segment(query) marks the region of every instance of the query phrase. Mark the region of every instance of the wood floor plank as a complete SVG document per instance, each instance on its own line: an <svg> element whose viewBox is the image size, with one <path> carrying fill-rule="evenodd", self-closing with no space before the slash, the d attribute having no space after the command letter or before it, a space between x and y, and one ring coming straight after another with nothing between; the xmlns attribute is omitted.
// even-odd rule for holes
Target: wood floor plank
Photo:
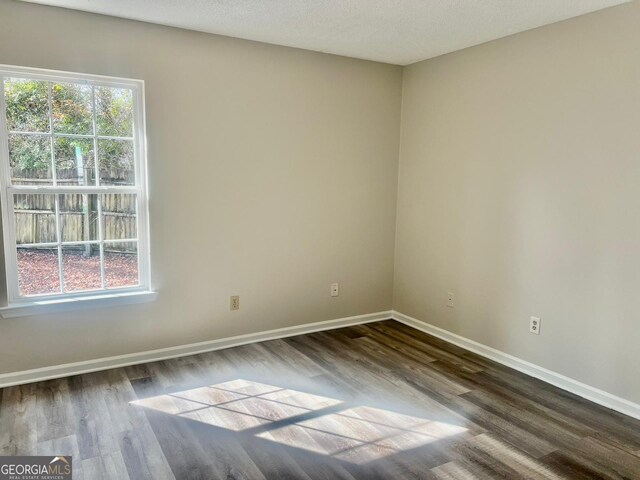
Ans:
<svg viewBox="0 0 640 480"><path fill-rule="evenodd" d="M502 372L487 369L483 374L499 385L528 397L540 405L564 415L575 419L587 427L592 429L604 436L625 446L630 450L640 447L640 430L637 425L638 421L588 401L575 395L514 371Z"/></svg>
<svg viewBox="0 0 640 480"><path fill-rule="evenodd" d="M72 408L75 425L74 431L78 439L80 457L84 460L120 451L106 404L105 397L99 378L99 374L88 374L75 376L68 378Z"/></svg>
<svg viewBox="0 0 640 480"><path fill-rule="evenodd" d="M420 348L424 353L437 360L450 363L464 370L471 372L477 372L483 370L483 367L467 359L459 353L453 353L459 351L452 345L447 345L432 336L416 330L410 329L402 324L390 325L385 322L370 324L371 327L384 333L392 338L411 346Z"/></svg>
<svg viewBox="0 0 640 480"><path fill-rule="evenodd" d="M522 409L509 404L504 397L494 396L481 391L474 391L463 395L464 399L491 414L499 416L520 429L527 432L533 437L542 439L550 445L565 445L572 442L578 441L586 437L577 435L552 421L548 421L546 417L538 414L534 409Z"/></svg>
<svg viewBox="0 0 640 480"><path fill-rule="evenodd" d="M85 478L93 480L107 480L117 478L123 480L130 480L122 455L119 451L104 455L82 460L82 468Z"/></svg>
<svg viewBox="0 0 640 480"><path fill-rule="evenodd" d="M520 477L535 480L558 480L562 479L543 463L501 440L490 434L481 434L474 438L470 443L496 460L516 471Z"/></svg>
<svg viewBox="0 0 640 480"><path fill-rule="evenodd" d="M69 436L73 434L75 424L72 409L72 405L67 378L62 378L44 382L40 382L36 387L37 419L38 442Z"/></svg>
<svg viewBox="0 0 640 480"><path fill-rule="evenodd" d="M573 417L554 410L514 390L506 388L493 381L482 372L471 374L457 370L453 370L439 362L434 362L431 367L449 376L453 377L473 391L474 395L490 398L496 405L510 407L518 411L536 416L534 422L552 423L555 427L563 430L570 434L581 438L591 435L595 435L596 431Z"/></svg>
<svg viewBox="0 0 640 480"><path fill-rule="evenodd" d="M455 461L452 461L431 469L431 471L438 480L473 480L481 477L476 476L469 470Z"/></svg>
<svg viewBox="0 0 640 480"><path fill-rule="evenodd" d="M640 479L640 421L616 413L407 326L390 320L143 364L0 390L0 455L72 455L76 479L306 479L310 480L441 479Z"/></svg>
<svg viewBox="0 0 640 480"><path fill-rule="evenodd" d="M1 390L0 403L0 456L34 455L37 448L37 422L33 420L37 417L36 390L36 384L9 387Z"/></svg>
<svg viewBox="0 0 640 480"><path fill-rule="evenodd" d="M82 465L80 458L78 442L75 434L46 440L38 443L37 448L37 455L46 455L71 457L76 460L73 465L73 476L74 480L82 480L84 476Z"/></svg>
<svg viewBox="0 0 640 480"><path fill-rule="evenodd" d="M325 374L327 371L298 350L292 347L283 340L275 340L253 345L254 347L265 351L265 362L269 362L269 365L273 366L277 365L282 368L291 372L293 366L296 373L305 376L313 376Z"/></svg>
<svg viewBox="0 0 640 480"><path fill-rule="evenodd" d="M389 335L383 333L376 328L368 327L362 331L363 335L359 338L366 337L372 339L380 344L392 349L407 358L407 360L427 365L437 360L437 358L430 356L421 349L403 342L395 340Z"/></svg>

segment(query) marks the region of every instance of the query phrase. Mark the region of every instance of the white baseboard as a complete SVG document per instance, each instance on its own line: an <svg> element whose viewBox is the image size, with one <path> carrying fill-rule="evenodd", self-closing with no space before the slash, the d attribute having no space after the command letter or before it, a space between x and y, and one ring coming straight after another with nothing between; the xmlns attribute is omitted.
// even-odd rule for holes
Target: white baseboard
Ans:
<svg viewBox="0 0 640 480"><path fill-rule="evenodd" d="M608 408L640 420L640 405L578 381L492 348L396 311L392 311L393 319L400 322L499 363L572 393Z"/></svg>
<svg viewBox="0 0 640 480"><path fill-rule="evenodd" d="M301 325L208 341L129 354L115 356L15 372L0 374L0 388L86 373L144 363L191 355L264 341L284 338L292 336L362 324L389 319L393 316L391 310L375 313L355 316Z"/></svg>
<svg viewBox="0 0 640 480"><path fill-rule="evenodd" d="M15 372L0 374L0 388L109 369L191 355L259 342L373 322L392 318L400 322L487 358L558 387L613 410L640 419L640 405L619 397L474 341L396 311L386 311L349 317L278 329L215 340L128 354Z"/></svg>

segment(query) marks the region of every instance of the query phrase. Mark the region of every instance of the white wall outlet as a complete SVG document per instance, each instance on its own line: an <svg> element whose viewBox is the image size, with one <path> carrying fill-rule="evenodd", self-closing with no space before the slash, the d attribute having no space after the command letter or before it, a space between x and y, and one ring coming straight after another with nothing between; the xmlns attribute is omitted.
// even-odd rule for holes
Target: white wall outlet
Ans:
<svg viewBox="0 0 640 480"><path fill-rule="evenodd" d="M335 297L339 296L339 284L337 283L332 283L330 287L330 293L331 297Z"/></svg>
<svg viewBox="0 0 640 480"><path fill-rule="evenodd" d="M537 335L540 335L541 321L540 317L536 317L532 316L531 318L530 316L530 332Z"/></svg>
<svg viewBox="0 0 640 480"><path fill-rule="evenodd" d="M240 297L236 295L237 296L231 296L230 299L230 309L231 311L235 310L239 310L240 306Z"/></svg>
<svg viewBox="0 0 640 480"><path fill-rule="evenodd" d="M453 292L448 292L447 295L447 304L446 302L447 307L454 307L455 295Z"/></svg>

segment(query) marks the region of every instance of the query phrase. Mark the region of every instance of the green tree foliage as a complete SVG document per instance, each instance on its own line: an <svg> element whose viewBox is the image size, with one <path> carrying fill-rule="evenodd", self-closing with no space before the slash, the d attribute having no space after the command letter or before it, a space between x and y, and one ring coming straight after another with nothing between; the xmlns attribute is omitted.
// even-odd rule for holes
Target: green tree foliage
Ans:
<svg viewBox="0 0 640 480"><path fill-rule="evenodd" d="M98 134L103 136L126 137L131 137L133 133L132 98L132 94L131 90L105 87L96 87L96 100L97 122Z"/></svg>
<svg viewBox="0 0 640 480"><path fill-rule="evenodd" d="M49 83L44 81L20 79L6 79L4 89L8 129L15 132L50 133L49 104ZM94 135L94 126L92 88L87 85L71 83L51 83L51 121L54 134ZM98 135L112 137L133 137L132 90L106 87L95 87L96 126ZM38 178L47 178L51 167L51 146L47 136L11 134L9 140L10 157L12 169L28 171ZM98 154L99 166L106 184L132 180L127 177L133 174L133 142L109 139L98 141ZM78 157L82 159L85 174L93 178L94 162L93 139L57 136L54 140L55 169L61 174L77 168ZM113 182L104 176L114 176Z"/></svg>
<svg viewBox="0 0 640 480"><path fill-rule="evenodd" d="M66 83L54 83L51 87L52 104L51 107L52 113L53 129L55 133L76 134L91 135L93 131L92 98L91 87L87 85L72 84Z"/></svg>
<svg viewBox="0 0 640 480"><path fill-rule="evenodd" d="M8 127L10 131L45 132L49 132L48 107L48 88L46 82L35 81L16 79L10 79L5 82L5 93Z"/></svg>

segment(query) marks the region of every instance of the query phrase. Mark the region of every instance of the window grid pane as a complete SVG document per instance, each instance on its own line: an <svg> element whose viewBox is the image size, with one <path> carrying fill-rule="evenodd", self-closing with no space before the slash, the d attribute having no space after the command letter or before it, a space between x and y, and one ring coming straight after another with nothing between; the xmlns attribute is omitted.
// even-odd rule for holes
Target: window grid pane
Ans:
<svg viewBox="0 0 640 480"><path fill-rule="evenodd" d="M57 174L55 165L54 144L54 139L52 135L53 131L53 125L52 92L52 86L50 81L47 85L48 91L48 100L49 122L49 133L51 134L49 138L50 148L50 166L52 173L53 184L57 186ZM58 229L58 236L60 235L60 231ZM58 222L59 224L59 217Z"/></svg>
<svg viewBox="0 0 640 480"><path fill-rule="evenodd" d="M105 279L105 269L104 246L104 238L103 223L102 216L103 218L102 201L102 196L99 195L97 204L98 208L99 221L98 222L98 228L100 244L99 254L100 256L100 266L101 284L101 288L104 289L106 284Z"/></svg>
<svg viewBox="0 0 640 480"><path fill-rule="evenodd" d="M99 184L113 186L132 186L136 184L135 173L135 155L134 144L133 140L105 139L100 138L97 143L97 155L99 171Z"/></svg>
<svg viewBox="0 0 640 480"><path fill-rule="evenodd" d="M101 196L103 209L102 214L102 226L104 234L104 241L137 240L137 195L133 194L104 194Z"/></svg>
<svg viewBox="0 0 640 480"><path fill-rule="evenodd" d="M8 146L10 162L10 172L13 184L38 186L43 185L53 185L53 173L51 167L51 143L49 137L40 134L34 135L15 134L11 133L8 137Z"/></svg>
<svg viewBox="0 0 640 480"><path fill-rule="evenodd" d="M139 285L138 242L136 237L137 223L137 196L133 194L19 194L13 193L16 238L18 251L20 289L21 295L43 295L57 293L72 293L105 289L134 287ZM52 280L51 270L54 260L56 264L56 278ZM52 288L48 289L41 284L46 278ZM80 273L84 267L87 272L86 277Z"/></svg>
<svg viewBox="0 0 640 480"><path fill-rule="evenodd" d="M55 82L51 84L52 92L52 111L53 133L71 134L94 135L93 124L92 93L92 87L81 84L61 82Z"/></svg>
<svg viewBox="0 0 640 480"><path fill-rule="evenodd" d="M13 140L10 159L18 158L16 146L29 155L30 162L12 162L11 175L6 186L11 199L17 202L19 197L54 198L52 208L40 214L32 212L33 234L23 224L30 223L27 213L14 208L18 270L19 296L43 295L135 287L140 285L137 195L126 191L140 192L137 182L137 149L134 120L134 90L130 87L107 87L74 82L19 79L19 84L29 84L39 91L36 97L40 109L21 117L7 115L7 133ZM90 189L101 185L126 189L123 193L104 194ZM0 82L6 103L9 87L19 88L6 83L11 79L0 72ZM50 194L29 189L41 185L43 181L55 189ZM69 202L77 205L82 197L82 211L70 207ZM96 105L98 88L100 92L100 105ZM28 187L19 191L12 185ZM73 187L84 187L81 194ZM38 267L47 275L38 275Z"/></svg>
<svg viewBox="0 0 640 480"><path fill-rule="evenodd" d="M56 227L57 237L58 268L59 266L58 273L60 289L60 293L64 293L64 288L63 277L64 267L62 259L61 233L61 225L59 209L59 200L56 195L55 200Z"/></svg>
<svg viewBox="0 0 640 480"><path fill-rule="evenodd" d="M98 134L96 106L96 92L95 86L92 86L91 92L91 96L93 116L92 120L93 122L93 130L94 134L93 139L93 149L94 155L93 159L94 163L95 181L97 186L101 185L100 180L98 158L98 141L97 134Z"/></svg>
<svg viewBox="0 0 640 480"><path fill-rule="evenodd" d="M47 82L39 80L8 77L3 79L3 93L6 100L6 111L7 129L11 132L39 132L44 133L50 131L48 104L48 87ZM29 109L20 108L25 103L29 105Z"/></svg>
<svg viewBox="0 0 640 480"><path fill-rule="evenodd" d="M63 275L63 284L65 293L72 293L82 291L91 291L103 289L103 281L100 251L101 248L98 242L80 245L66 245L62 247Z"/></svg>
<svg viewBox="0 0 640 480"><path fill-rule="evenodd" d="M15 240L18 245L25 244L33 245L40 244L52 244L56 245L58 241L55 212L55 195L20 194L13 196L12 208L14 212L15 230Z"/></svg>
<svg viewBox="0 0 640 480"><path fill-rule="evenodd" d="M94 141L90 138L82 138L67 136L62 137L56 136L54 139L54 154L57 185L62 187L65 186L94 186L96 181L95 166L95 158Z"/></svg>
<svg viewBox="0 0 640 480"><path fill-rule="evenodd" d="M106 288L109 289L129 287L135 287L139 285L140 281L139 277L138 242L122 242L120 243L113 243L104 245L104 264Z"/></svg>
<svg viewBox="0 0 640 480"><path fill-rule="evenodd" d="M59 194L58 196L60 207L61 233L61 243L78 243L99 240L99 224L98 195L92 194L71 194Z"/></svg>
<svg viewBox="0 0 640 480"><path fill-rule="evenodd" d="M17 250L18 274L18 286L21 295L25 296L59 294L61 291L60 287L59 264L59 254L57 246L47 247L42 246L28 247L18 246Z"/></svg>

